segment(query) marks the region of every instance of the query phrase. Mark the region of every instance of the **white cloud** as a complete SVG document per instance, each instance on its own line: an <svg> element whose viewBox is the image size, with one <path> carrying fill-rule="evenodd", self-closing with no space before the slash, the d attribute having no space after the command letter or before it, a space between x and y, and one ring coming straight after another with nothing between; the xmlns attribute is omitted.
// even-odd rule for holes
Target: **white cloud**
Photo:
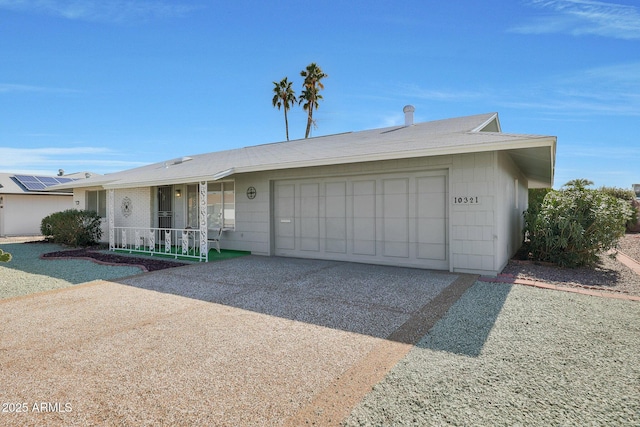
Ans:
<svg viewBox="0 0 640 427"><path fill-rule="evenodd" d="M123 23L142 20L143 21L162 18L181 17L196 9L196 6L166 1L136 0L0 0L0 8L21 12L45 14L56 16L72 20L79 20L95 22Z"/></svg>
<svg viewBox="0 0 640 427"><path fill-rule="evenodd" d="M514 27L510 31L527 34L566 33L576 36L589 35L595 35L629 40L640 39L640 7L593 0L530 0L530 4L545 10L552 11L552 13L537 17L528 22Z"/></svg>
<svg viewBox="0 0 640 427"><path fill-rule="evenodd" d="M500 107L532 110L549 113L563 118L595 115L640 116L640 62L634 62L580 70L567 74L556 75L540 81L528 81L516 86L488 87L482 90L445 90L414 86L402 86L393 92L404 100L423 100L446 103L468 103L474 105L485 105L492 111Z"/></svg>
<svg viewBox="0 0 640 427"><path fill-rule="evenodd" d="M27 92L34 93L78 93L79 91L71 89L47 87L21 84L0 83L0 94L5 93Z"/></svg>
<svg viewBox="0 0 640 427"><path fill-rule="evenodd" d="M426 89L415 86L407 86L399 90L405 95L420 99L436 101L453 101L455 102L476 100L486 98L487 94L481 91L448 90L445 89Z"/></svg>
<svg viewBox="0 0 640 427"><path fill-rule="evenodd" d="M23 148L0 147L0 171L40 173L44 170L49 170L46 174L51 174L61 168L71 172L76 170L91 171L101 173L112 172L135 167L146 164L142 162L118 160L119 154L107 148L97 147L81 147Z"/></svg>

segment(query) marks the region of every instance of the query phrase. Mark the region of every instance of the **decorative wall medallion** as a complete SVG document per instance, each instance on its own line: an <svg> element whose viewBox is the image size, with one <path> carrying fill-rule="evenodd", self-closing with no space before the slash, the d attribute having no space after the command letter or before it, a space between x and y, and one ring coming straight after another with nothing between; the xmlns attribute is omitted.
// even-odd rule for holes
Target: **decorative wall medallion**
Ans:
<svg viewBox="0 0 640 427"><path fill-rule="evenodd" d="M257 193L255 187L251 186L249 187L248 188L246 194L248 198L249 199L253 199L255 198Z"/></svg>
<svg viewBox="0 0 640 427"><path fill-rule="evenodd" d="M124 197L122 201L121 207L122 213L124 217L128 217L131 215L132 211L132 202L130 198L128 197Z"/></svg>

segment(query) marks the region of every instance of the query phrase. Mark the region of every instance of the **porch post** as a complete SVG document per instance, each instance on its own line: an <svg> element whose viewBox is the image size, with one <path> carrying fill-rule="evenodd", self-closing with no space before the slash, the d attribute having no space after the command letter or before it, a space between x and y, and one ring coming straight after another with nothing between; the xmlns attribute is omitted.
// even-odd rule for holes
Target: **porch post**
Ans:
<svg viewBox="0 0 640 427"><path fill-rule="evenodd" d="M200 245L200 254L201 260L204 256L205 261L208 261L208 235L207 212L207 182L202 180L199 184L199 223Z"/></svg>
<svg viewBox="0 0 640 427"><path fill-rule="evenodd" d="M107 212L108 222L109 244L109 249L114 250L116 245L114 235L115 231L114 228L115 206L115 189L109 189L107 193Z"/></svg>

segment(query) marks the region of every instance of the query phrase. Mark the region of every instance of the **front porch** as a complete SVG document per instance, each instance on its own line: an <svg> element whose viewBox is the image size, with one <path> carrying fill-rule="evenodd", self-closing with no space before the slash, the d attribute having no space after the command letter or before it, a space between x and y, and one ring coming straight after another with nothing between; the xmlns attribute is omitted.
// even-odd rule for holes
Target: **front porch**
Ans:
<svg viewBox="0 0 640 427"><path fill-rule="evenodd" d="M198 182L166 186L119 190L111 189L106 191L106 231L110 251L168 257L200 262L209 260L211 250L215 249L215 254L220 254L220 240L223 230L229 230L228 223L234 224L234 194L224 194L222 190L233 189L233 184Z"/></svg>
<svg viewBox="0 0 640 427"><path fill-rule="evenodd" d="M152 255L160 255L199 261L208 261L209 257L210 243L207 239L208 229L203 234L201 230L187 229L181 229L126 227L109 227L109 250Z"/></svg>

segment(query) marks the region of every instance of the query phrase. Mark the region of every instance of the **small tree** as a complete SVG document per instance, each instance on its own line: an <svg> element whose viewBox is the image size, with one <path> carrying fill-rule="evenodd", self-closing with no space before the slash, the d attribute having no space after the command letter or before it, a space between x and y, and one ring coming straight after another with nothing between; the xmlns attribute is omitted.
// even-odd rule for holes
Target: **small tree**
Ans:
<svg viewBox="0 0 640 427"><path fill-rule="evenodd" d="M70 209L60 212L54 213L44 218L41 223L41 233L48 239L53 242L76 247L90 246L98 243L102 235L101 223L101 219L96 212Z"/></svg>
<svg viewBox="0 0 640 427"><path fill-rule="evenodd" d="M4 252L1 248L0 251L0 262L8 262L12 259L12 255L10 253L6 252Z"/></svg>
<svg viewBox="0 0 640 427"><path fill-rule="evenodd" d="M632 215L630 204L599 190L591 190L586 188L591 182L586 180L575 180L568 183L559 191L551 191L546 195L537 216L526 210L525 214L528 242L525 242L534 260L553 262L563 266L572 267L593 265L597 261L599 253L615 247L617 240L625 234L625 225Z"/></svg>

